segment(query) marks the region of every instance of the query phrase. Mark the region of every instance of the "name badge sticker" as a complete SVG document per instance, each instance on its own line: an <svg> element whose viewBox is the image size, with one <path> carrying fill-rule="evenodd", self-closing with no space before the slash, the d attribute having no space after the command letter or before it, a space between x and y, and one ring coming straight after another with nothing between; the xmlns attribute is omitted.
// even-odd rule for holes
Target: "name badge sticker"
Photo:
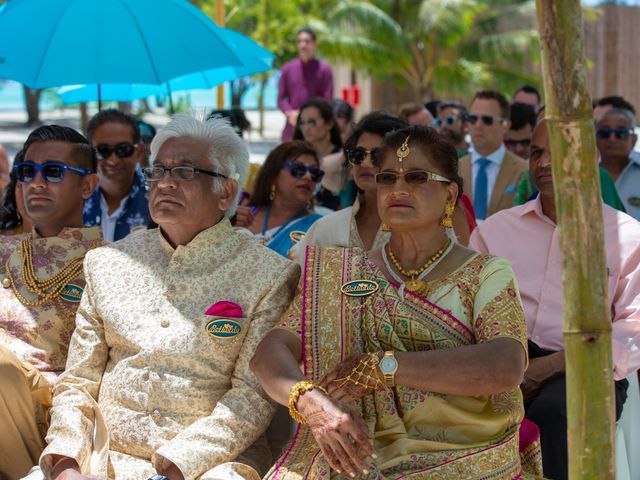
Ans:
<svg viewBox="0 0 640 480"><path fill-rule="evenodd" d="M241 328L240 324L230 319L219 319L209 322L206 326L206 330L208 334L214 337L221 338L228 338L233 337L237 335L241 332Z"/></svg>
<svg viewBox="0 0 640 480"><path fill-rule="evenodd" d="M341 291L344 295L356 297L361 297L370 295L377 291L379 287L378 283L370 280L354 280L344 283L341 288Z"/></svg>
<svg viewBox="0 0 640 480"><path fill-rule="evenodd" d="M77 285L73 284L67 284L59 295L62 299L71 302L76 303L80 302L82 296L83 288Z"/></svg>

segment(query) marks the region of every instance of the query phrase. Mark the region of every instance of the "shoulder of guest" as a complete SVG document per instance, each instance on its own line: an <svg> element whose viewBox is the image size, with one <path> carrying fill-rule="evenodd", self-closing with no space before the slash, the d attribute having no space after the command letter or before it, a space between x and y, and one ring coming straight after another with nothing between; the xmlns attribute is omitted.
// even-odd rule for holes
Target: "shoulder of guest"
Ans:
<svg viewBox="0 0 640 480"><path fill-rule="evenodd" d="M271 249L263 245L253 237L234 230L231 234L238 238L237 249L234 255L240 259L244 258L253 265L263 270L281 270L295 263Z"/></svg>
<svg viewBox="0 0 640 480"><path fill-rule="evenodd" d="M602 205L603 221L605 233L618 238L622 233L627 237L633 238L633 240L640 242L640 222L633 217L626 213L613 208L608 205L603 203Z"/></svg>
<svg viewBox="0 0 640 480"><path fill-rule="evenodd" d="M499 211L489 216L476 227L480 232L484 233L490 231L495 232L510 228L511 225L517 222L521 221L522 216L534 209L533 199L524 204Z"/></svg>
<svg viewBox="0 0 640 480"><path fill-rule="evenodd" d="M130 254L136 254L136 252L147 250L150 243L157 239L158 235L157 229L144 229L142 228L134 230L125 237L115 242L106 244L87 252L87 258L98 257L103 255L108 252L118 251Z"/></svg>
<svg viewBox="0 0 640 480"><path fill-rule="evenodd" d="M508 160L514 163L519 167L523 168L528 168L528 161L506 149L505 150L504 160Z"/></svg>
<svg viewBox="0 0 640 480"><path fill-rule="evenodd" d="M1 262L0 268L4 268L4 264L27 234L22 234L2 236L0 243L0 264Z"/></svg>

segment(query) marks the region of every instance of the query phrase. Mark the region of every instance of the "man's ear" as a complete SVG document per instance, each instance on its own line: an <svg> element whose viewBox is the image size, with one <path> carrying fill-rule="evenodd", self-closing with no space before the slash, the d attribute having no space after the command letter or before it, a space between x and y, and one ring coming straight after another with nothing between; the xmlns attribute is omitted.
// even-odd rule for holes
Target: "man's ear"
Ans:
<svg viewBox="0 0 640 480"><path fill-rule="evenodd" d="M94 173L90 173L83 177L82 190L82 196L85 200L89 198L98 186L98 175Z"/></svg>
<svg viewBox="0 0 640 480"><path fill-rule="evenodd" d="M224 181L223 187L223 191L218 201L218 206L221 211L225 211L231 206L237 195L239 187L237 181L230 179Z"/></svg>

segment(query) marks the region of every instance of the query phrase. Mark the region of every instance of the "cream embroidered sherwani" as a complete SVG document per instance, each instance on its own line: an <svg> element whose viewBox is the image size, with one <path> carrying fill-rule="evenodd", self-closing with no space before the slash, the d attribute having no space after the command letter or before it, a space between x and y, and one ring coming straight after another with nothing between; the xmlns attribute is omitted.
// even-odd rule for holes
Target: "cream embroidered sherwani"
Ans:
<svg viewBox="0 0 640 480"><path fill-rule="evenodd" d="M78 313L65 374L58 381L53 402L51 426L47 435L48 444L40 463L46 475L50 470L50 453L75 458L83 472L101 477L143 479L154 473L166 459L178 466L187 480L199 477L212 478L259 478L252 468L232 462L261 436L269 424L274 408L249 368L249 362L257 345L291 302L299 276L299 267L244 235L234 232L228 220L223 221L200 233L187 245L173 249L158 230L137 231L115 244L92 251L85 259L86 288ZM234 302L242 308L244 317L231 319L241 326L238 334L224 338L208 334L206 326L217 318L204 314L210 306L219 301Z"/></svg>
<svg viewBox="0 0 640 480"><path fill-rule="evenodd" d="M22 303L16 295L14 288L30 302L38 299L25 288L22 270L23 258L20 244L27 235L5 236L0 242L0 328L0 479L4 476L11 478L24 474L37 461L44 446L44 436L48 423L47 417L51 399L51 386L59 374L64 370L70 338L75 326L75 316L85 282L82 271L68 283L74 286L54 299L39 306L28 306ZM100 227L83 228L65 228L55 237L41 238L35 231L31 233L33 268L38 278L42 280L50 278L76 258L81 257L90 249L102 244ZM13 279L14 285L10 285L9 278Z"/></svg>

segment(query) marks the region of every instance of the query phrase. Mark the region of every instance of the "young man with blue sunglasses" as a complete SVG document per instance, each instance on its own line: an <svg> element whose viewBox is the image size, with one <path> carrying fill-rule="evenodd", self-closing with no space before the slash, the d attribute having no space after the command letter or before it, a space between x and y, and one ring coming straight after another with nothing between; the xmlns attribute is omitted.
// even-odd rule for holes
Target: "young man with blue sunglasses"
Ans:
<svg viewBox="0 0 640 480"><path fill-rule="evenodd" d="M53 125L41 127L32 132L16 157L14 171L19 181L26 211L34 224L33 233L4 237L0 243L0 389L0 460L0 478L21 478L36 463L43 449L53 385L64 369L71 335L75 326L75 315L85 284L82 266L85 253L90 249L103 244L100 229L83 227L83 203L95 190L98 180L95 172L95 155L86 138L71 128Z"/></svg>

